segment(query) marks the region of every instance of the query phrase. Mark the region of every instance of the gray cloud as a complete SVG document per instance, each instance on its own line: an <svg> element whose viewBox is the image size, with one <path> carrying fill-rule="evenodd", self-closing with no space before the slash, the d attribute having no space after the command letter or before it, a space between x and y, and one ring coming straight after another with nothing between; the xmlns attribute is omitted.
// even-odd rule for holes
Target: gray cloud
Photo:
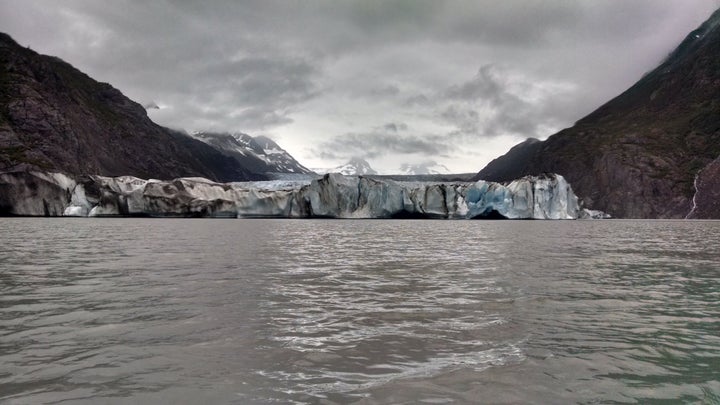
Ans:
<svg viewBox="0 0 720 405"><path fill-rule="evenodd" d="M154 101L163 108L148 112L159 124L192 130L242 131L275 135L297 159L316 159L324 154L348 155L365 153L390 160L410 154L426 154L434 161L459 151L468 156L490 153L478 146L504 136L513 141L525 136L546 137L551 131L570 124L625 89L664 58L681 39L720 6L720 0L608 0L592 2L561 0L394 0L308 1L296 2L265 0L219 0L207 3L190 0L122 1L68 0L60 1L27 0L0 2L0 26L22 44L46 54L57 55L98 80L111 83L139 103ZM463 171L478 170L491 155L463 160L447 158L442 163Z"/></svg>
<svg viewBox="0 0 720 405"><path fill-rule="evenodd" d="M472 108L466 107L459 107L455 105L451 105L440 113L440 117L455 126L458 132L469 134L476 134L481 131L480 114Z"/></svg>
<svg viewBox="0 0 720 405"><path fill-rule="evenodd" d="M300 57L292 59L280 56L265 56L244 58L236 60L223 60L207 62L195 68L203 74L186 74L193 80L181 80L186 69L180 68L181 73L169 72L164 80L169 82L153 86L149 82L147 87L160 92L165 89L166 96L161 93L150 98L159 102L172 105L182 125L193 128L192 119L210 119L215 123L212 127L223 127L227 130L255 130L293 122L289 115L294 107L321 94L314 81L319 69ZM184 93L193 99L194 109L183 99L176 93Z"/></svg>
<svg viewBox="0 0 720 405"><path fill-rule="evenodd" d="M400 122L394 123L396 122L392 122L384 125L383 128L386 131L396 133L394 132L404 131L408 129L408 128L407 124Z"/></svg>
<svg viewBox="0 0 720 405"><path fill-rule="evenodd" d="M315 81L321 69L312 56L301 52L289 52L274 41L255 38L253 30L236 28L237 19L230 25L214 25L231 16L251 17L229 2L198 10L194 2L161 1L148 4L133 1L119 2L111 6L89 1L69 1L56 5L53 13L46 3L26 2L27 15L37 14L45 23L43 36L63 52L48 52L59 54L66 60L100 80L112 83L135 100L145 103L153 100L173 107L162 115L171 119L163 124L199 129L195 122L229 130L256 130L293 122L289 115L294 107L322 93Z"/></svg>
<svg viewBox="0 0 720 405"><path fill-rule="evenodd" d="M316 68L303 60L290 60L283 58L266 58L246 58L236 61L217 64L206 69L208 76L193 83L191 92L195 94L221 95L226 107L238 112L230 112L226 118L237 123L238 127L250 130L263 128L290 123L289 111L295 106L321 94L312 80L316 73ZM223 77L223 81L213 80L217 77ZM220 104L209 101L208 105Z"/></svg>
<svg viewBox="0 0 720 405"><path fill-rule="evenodd" d="M541 133L548 127L552 127L565 120L562 110L551 108L558 105L551 100L566 99L572 91L552 83L544 83L536 79L515 75L515 77L493 65L483 65L473 78L465 82L451 86L438 96L440 108L437 113L439 117L455 127L451 134L456 139L462 134L466 140L510 134L525 137L540 137L547 134Z"/></svg>
<svg viewBox="0 0 720 405"><path fill-rule="evenodd" d="M370 95L374 97L390 97L398 95L400 93L400 89L394 85L387 85L387 86L376 88L371 89Z"/></svg>
<svg viewBox="0 0 720 405"><path fill-rule="evenodd" d="M406 98L404 104L404 105L409 107L420 106L426 106L431 104L430 100L428 96L424 94L416 94L418 95L413 95Z"/></svg>
<svg viewBox="0 0 720 405"><path fill-rule="evenodd" d="M279 57L249 57L234 61L226 61L207 66L204 70L207 75L200 83L215 84L219 89L233 84L248 101L253 101L257 103L265 103L279 99L287 99L287 101L301 101L313 96L315 91L311 79L316 73L317 68L305 60ZM211 79L217 77L224 78L221 81Z"/></svg>
<svg viewBox="0 0 720 405"><path fill-rule="evenodd" d="M480 67L476 76L472 79L459 85L455 85L446 90L444 94L445 98L460 100L475 100L480 98L485 99L491 102L497 102L508 95L504 85L496 72L495 67L491 64Z"/></svg>
<svg viewBox="0 0 720 405"><path fill-rule="evenodd" d="M400 134L389 128L386 132L347 133L330 139L320 144L314 152L325 159L347 159L354 156L371 159L388 155L398 155L419 154L431 156L445 156L454 149L454 145L448 145L441 137Z"/></svg>

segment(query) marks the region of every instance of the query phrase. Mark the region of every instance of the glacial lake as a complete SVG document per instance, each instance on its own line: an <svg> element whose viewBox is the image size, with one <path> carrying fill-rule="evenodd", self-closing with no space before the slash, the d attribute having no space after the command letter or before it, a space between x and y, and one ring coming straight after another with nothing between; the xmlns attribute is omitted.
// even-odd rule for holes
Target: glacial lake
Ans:
<svg viewBox="0 0 720 405"><path fill-rule="evenodd" d="M99 403L367 404L578 403L718 403L720 399L720 221L496 221L272 220L1 218L0 223L0 404Z"/></svg>

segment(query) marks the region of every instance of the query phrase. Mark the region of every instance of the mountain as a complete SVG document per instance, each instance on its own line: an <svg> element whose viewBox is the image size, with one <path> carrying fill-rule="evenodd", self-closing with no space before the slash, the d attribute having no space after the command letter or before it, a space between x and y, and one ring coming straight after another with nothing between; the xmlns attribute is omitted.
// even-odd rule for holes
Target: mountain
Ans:
<svg viewBox="0 0 720 405"><path fill-rule="evenodd" d="M263 136L253 137L243 133L220 133L201 132L191 135L195 138L206 143L221 152L237 159L247 168L256 173L287 173L312 174L313 172L302 165L270 138Z"/></svg>
<svg viewBox="0 0 720 405"><path fill-rule="evenodd" d="M349 160L346 164L330 169L316 169L315 171L320 174L329 173L339 173L347 176L366 175L374 175L378 174L370 165L368 162L363 159L358 157L354 157Z"/></svg>
<svg viewBox="0 0 720 405"><path fill-rule="evenodd" d="M235 159L224 155L213 148L182 133L159 126L148 118L145 108L129 99L108 83L99 83L59 58L42 55L19 45L8 35L0 33L0 171L33 169L78 174L92 174L112 176L131 175L144 178L169 179L184 176L199 176L218 181L261 179L265 177L247 169Z"/></svg>
<svg viewBox="0 0 720 405"><path fill-rule="evenodd" d="M494 160L479 172L475 178L493 181L508 181L525 175L552 172L561 174L571 183L577 195L584 199L587 206L607 212L615 217L634 218L684 218L693 210L691 217L720 218L720 208L711 201L717 194L720 159L720 9L702 25L690 33L659 67L648 73L630 88L569 128L563 130L544 141L528 140L514 147L505 155ZM702 206L694 209L693 199Z"/></svg>
<svg viewBox="0 0 720 405"><path fill-rule="evenodd" d="M417 164L410 164L406 163L400 166L399 175L441 175L450 173L449 169L443 165L437 163L433 161L426 162Z"/></svg>
<svg viewBox="0 0 720 405"><path fill-rule="evenodd" d="M496 181L508 181L513 179L507 178L507 173L522 172L527 161L531 159L537 151L537 148L543 143L535 138L529 138L521 143L514 146L504 155L492 161L475 177L479 178L489 178L500 179Z"/></svg>
<svg viewBox="0 0 720 405"><path fill-rule="evenodd" d="M255 142L261 146L264 158L274 170L270 170L270 172L281 173L291 173L314 174L314 172L302 165L292 156L271 139L265 136L257 136L253 138Z"/></svg>

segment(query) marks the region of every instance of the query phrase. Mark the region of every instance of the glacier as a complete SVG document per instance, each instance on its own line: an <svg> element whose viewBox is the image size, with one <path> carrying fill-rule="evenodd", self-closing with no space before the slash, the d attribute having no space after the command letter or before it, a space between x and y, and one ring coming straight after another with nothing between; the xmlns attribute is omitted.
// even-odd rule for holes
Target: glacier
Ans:
<svg viewBox="0 0 720 405"><path fill-rule="evenodd" d="M555 174L529 176L504 184L483 181L443 183L433 182L404 182L361 176L349 176L333 173L315 179L254 182L218 183L202 178L182 178L166 181L130 177L78 176L74 177L59 173L31 172L0 173L0 215L97 217L112 216L190 217L248 218L402 218L456 219L506 218L511 219L570 219L602 217L602 213L583 209L571 187L562 176Z"/></svg>

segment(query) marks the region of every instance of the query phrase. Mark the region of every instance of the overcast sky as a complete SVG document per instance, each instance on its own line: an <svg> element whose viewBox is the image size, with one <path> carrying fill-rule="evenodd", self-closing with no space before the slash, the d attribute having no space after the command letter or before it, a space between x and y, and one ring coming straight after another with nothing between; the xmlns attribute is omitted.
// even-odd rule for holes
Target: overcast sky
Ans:
<svg viewBox="0 0 720 405"><path fill-rule="evenodd" d="M192 1L0 0L0 29L38 52L58 56L100 81L108 82L142 105L153 101L162 108L148 113L159 124L178 129L241 132L272 137L306 166L316 168L337 166L353 156L365 157L378 172L392 173L404 163L439 162L454 172L475 172L516 143L528 137L544 138L569 125L621 92L662 61L669 52L720 5L720 0L504 0L450 1L428 0L388 1L371 0L239 1L234 0Z"/></svg>

